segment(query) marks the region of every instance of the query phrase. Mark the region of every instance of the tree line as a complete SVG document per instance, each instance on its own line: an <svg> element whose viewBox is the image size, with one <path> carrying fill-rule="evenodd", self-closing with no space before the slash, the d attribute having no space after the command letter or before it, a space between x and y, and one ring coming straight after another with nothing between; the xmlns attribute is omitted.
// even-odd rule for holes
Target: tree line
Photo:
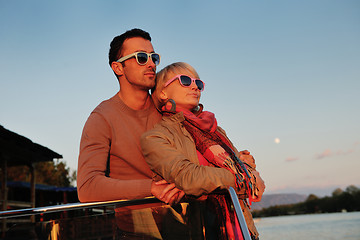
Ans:
<svg viewBox="0 0 360 240"><path fill-rule="evenodd" d="M252 211L253 217L268 217L273 216L294 215L299 214L322 213L329 213L345 211L349 212L356 211L360 211L360 189L353 185L349 185L345 190L338 188L334 190L331 196L326 196L321 198L311 193L304 202L294 204L280 205L273 206L259 210Z"/></svg>
<svg viewBox="0 0 360 240"><path fill-rule="evenodd" d="M34 164L35 172L35 182L38 184L44 184L53 186L64 187L68 187L73 186L73 184L76 180L76 171L71 171L69 167L67 166L65 162L58 160L54 161L40 162ZM17 181L30 182L30 173L31 171L29 167L25 166L15 166L8 168L8 181Z"/></svg>

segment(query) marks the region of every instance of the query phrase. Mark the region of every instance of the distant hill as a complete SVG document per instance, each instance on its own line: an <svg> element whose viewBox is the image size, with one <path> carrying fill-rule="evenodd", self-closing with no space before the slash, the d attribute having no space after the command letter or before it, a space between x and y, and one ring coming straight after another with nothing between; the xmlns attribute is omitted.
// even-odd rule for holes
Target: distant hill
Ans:
<svg viewBox="0 0 360 240"><path fill-rule="evenodd" d="M253 202L251 208L253 210L258 210L272 206L279 205L292 204L301 202L305 201L308 196L306 195L297 194L293 193L295 194L265 194L262 196L262 200L259 202Z"/></svg>

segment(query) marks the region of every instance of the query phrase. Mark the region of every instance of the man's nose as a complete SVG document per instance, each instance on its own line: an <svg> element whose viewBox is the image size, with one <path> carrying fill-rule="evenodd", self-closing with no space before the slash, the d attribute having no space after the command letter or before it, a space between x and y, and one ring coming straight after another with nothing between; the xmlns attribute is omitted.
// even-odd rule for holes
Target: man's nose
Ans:
<svg viewBox="0 0 360 240"><path fill-rule="evenodd" d="M149 64L149 66L153 67L151 68L156 68L156 65L151 57L148 57L151 59L149 59L147 64Z"/></svg>

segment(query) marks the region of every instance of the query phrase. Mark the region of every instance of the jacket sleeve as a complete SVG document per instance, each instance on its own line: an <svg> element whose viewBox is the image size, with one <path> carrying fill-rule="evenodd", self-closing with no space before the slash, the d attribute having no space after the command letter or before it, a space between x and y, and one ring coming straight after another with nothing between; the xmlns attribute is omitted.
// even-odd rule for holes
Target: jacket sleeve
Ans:
<svg viewBox="0 0 360 240"><path fill-rule="evenodd" d="M77 181L78 197L81 202L106 201L113 200L143 198L147 196L151 196L151 179L134 179L124 180L116 179L105 176L106 168L110 149L111 139L111 130L109 125L105 119L98 113L92 113L85 124L82 135L80 145L80 152L78 162Z"/></svg>
<svg viewBox="0 0 360 240"><path fill-rule="evenodd" d="M197 196L211 192L218 188L223 189L230 187L235 187L235 178L231 172L225 169L199 165L197 157L194 143L185 137L183 141L176 142L176 135L166 128L164 129L155 128L144 134L141 139L141 146L146 160L152 170L170 183L175 183L176 187L183 190L187 194ZM195 157L197 159L189 159L189 156Z"/></svg>

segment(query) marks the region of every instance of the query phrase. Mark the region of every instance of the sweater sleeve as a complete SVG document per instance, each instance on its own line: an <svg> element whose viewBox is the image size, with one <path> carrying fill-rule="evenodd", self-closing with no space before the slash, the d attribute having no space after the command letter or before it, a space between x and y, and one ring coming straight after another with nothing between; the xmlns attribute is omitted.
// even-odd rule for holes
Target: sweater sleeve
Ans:
<svg viewBox="0 0 360 240"><path fill-rule="evenodd" d="M174 143L173 138L173 133L167 130L163 131L158 131L154 129L142 135L141 142L142 149L146 160L152 170L164 178L168 183L175 183L176 187L183 190L187 194L197 196L209 193L218 188L223 189L230 187L230 186L235 187L235 178L231 172L225 169L206 166L200 166L197 159L189 159L189 154L185 154L186 150L194 151L196 156L194 143L189 140L187 141L192 145L186 144L186 141L179 143ZM193 148L191 149L178 149L180 148Z"/></svg>
<svg viewBox="0 0 360 240"><path fill-rule="evenodd" d="M105 176L106 169L111 143L111 130L109 125L101 115L93 112L88 119L84 127L80 144L80 150L78 162L77 183L78 195L80 202L105 201L123 199L132 199L143 198L147 196L151 196L151 179L142 179L128 180L116 179Z"/></svg>

